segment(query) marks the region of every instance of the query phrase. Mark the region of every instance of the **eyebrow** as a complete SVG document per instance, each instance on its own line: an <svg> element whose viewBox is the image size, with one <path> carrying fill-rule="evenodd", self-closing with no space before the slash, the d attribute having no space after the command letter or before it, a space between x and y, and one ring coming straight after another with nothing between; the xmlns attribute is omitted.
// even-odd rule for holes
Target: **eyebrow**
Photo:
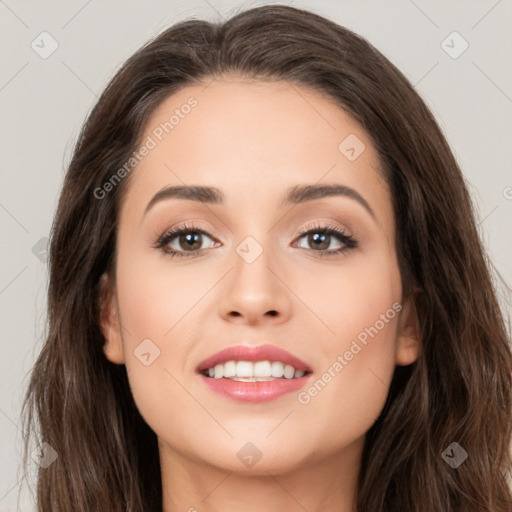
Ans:
<svg viewBox="0 0 512 512"><path fill-rule="evenodd" d="M281 205L295 205L322 198L336 196L342 196L350 198L354 200L364 207L371 216L376 219L374 212L366 200L354 189L344 185L337 184L319 185L297 185L289 190ZM144 214L145 215L156 203L174 198L185 199L211 204L222 204L224 200L224 196L221 190L215 187L207 186L171 186L163 188L154 195L147 205Z"/></svg>

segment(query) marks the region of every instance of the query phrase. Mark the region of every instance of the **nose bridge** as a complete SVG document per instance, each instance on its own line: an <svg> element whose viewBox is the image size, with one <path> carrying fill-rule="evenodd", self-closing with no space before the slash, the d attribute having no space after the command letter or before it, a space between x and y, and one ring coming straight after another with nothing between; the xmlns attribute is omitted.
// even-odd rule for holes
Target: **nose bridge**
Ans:
<svg viewBox="0 0 512 512"><path fill-rule="evenodd" d="M242 286L243 290L247 293L252 289L254 294L268 293L268 287L274 288L271 282L273 278L272 272L269 269L273 262L275 267L276 261L274 256L275 248L270 247L272 237L264 235L262 230L259 234L245 236L235 247L234 267L232 279L235 280L238 286Z"/></svg>
<svg viewBox="0 0 512 512"><path fill-rule="evenodd" d="M290 305L285 286L276 276L279 272L279 263L276 257L277 248L271 246L272 235L265 232L266 226L260 227L257 232L252 229L252 234L248 234L234 247L233 264L220 304L221 315L228 317L241 316L253 322L264 315L286 317L290 311Z"/></svg>
<svg viewBox="0 0 512 512"><path fill-rule="evenodd" d="M255 273L262 276L270 272L267 267L271 265L273 259L275 265L275 255L277 247L272 247L274 231L269 229L269 219L265 212L257 209L257 202L246 200L240 205L238 216L233 228L235 238L234 249L235 255L234 262L235 268L234 270L237 275L247 273L251 275ZM252 198L257 192L253 190L250 194Z"/></svg>

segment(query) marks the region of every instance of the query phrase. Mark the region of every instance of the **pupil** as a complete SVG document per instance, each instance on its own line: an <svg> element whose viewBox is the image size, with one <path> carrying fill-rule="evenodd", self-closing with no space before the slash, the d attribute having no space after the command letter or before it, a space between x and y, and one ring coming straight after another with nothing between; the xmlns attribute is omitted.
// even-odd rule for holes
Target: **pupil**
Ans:
<svg viewBox="0 0 512 512"><path fill-rule="evenodd" d="M312 235L310 235L310 236L313 242L315 242L313 245L322 250L324 250L328 248L329 244L329 236L331 235L326 234L316 233ZM320 243L316 243L319 241L320 241ZM327 243L326 241L327 238Z"/></svg>
<svg viewBox="0 0 512 512"><path fill-rule="evenodd" d="M195 249L197 248L192 246L195 246L193 245L198 243L200 248L201 243L199 242L198 242L200 235L199 233L191 233L180 236L182 242L184 239L186 242L186 247L190 248L191 249Z"/></svg>

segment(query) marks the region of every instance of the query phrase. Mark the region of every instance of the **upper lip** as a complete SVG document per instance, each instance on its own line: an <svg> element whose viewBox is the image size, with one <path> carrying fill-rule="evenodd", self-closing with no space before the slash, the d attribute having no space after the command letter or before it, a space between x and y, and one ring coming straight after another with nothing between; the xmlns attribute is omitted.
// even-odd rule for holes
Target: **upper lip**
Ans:
<svg viewBox="0 0 512 512"><path fill-rule="evenodd" d="M297 370L301 370L311 372L311 368L303 361L297 357L282 349L270 344L257 345L259 346L239 345L226 348L210 356L199 364L197 368L197 373L215 366L232 360L239 361L249 361L253 362L266 360L273 361L278 361L292 366Z"/></svg>

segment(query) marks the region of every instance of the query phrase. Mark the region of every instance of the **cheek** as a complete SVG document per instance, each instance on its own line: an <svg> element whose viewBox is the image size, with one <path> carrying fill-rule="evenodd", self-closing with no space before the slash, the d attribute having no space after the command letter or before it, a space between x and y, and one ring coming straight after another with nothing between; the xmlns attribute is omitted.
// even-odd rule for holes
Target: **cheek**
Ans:
<svg viewBox="0 0 512 512"><path fill-rule="evenodd" d="M181 435L175 407L179 403L180 417L197 414L197 404L192 400L183 387L183 375L194 366L188 357L190 344L197 337L191 329L198 329L201 323L197 316L199 301L215 283L214 276L202 275L192 272L169 271L170 265L165 262L148 264L152 260L145 255L138 256L134 251L129 257L119 259L117 269L117 286L125 361L132 393L138 409L146 421L157 434L171 433Z"/></svg>
<svg viewBox="0 0 512 512"><path fill-rule="evenodd" d="M315 311L319 311L323 321L333 332L323 329L316 330L317 349L321 354L321 360L325 362L316 377L297 397L302 406L301 413L308 417L324 431L328 430L335 440L339 435L338 430L342 424L345 435L355 439L370 428L382 410L386 400L395 366L396 344L398 320L401 309L400 298L401 291L399 270L392 256L386 256L378 258L361 259L361 265L351 267L350 272L340 270L338 275L331 273L325 281L328 286L324 287L325 293L310 293L310 300L317 300Z"/></svg>
<svg viewBox="0 0 512 512"><path fill-rule="evenodd" d="M311 308L326 328L316 330L316 339L323 340L322 347L331 357L334 352L341 353L350 348L351 341L358 337L363 344L366 338L371 340L369 330L380 343L368 344L366 352L379 353L380 357L386 352L393 351L396 334L395 323L401 300L401 277L392 251L375 251L369 251L353 257L350 261L344 262L338 266L332 266L319 270L318 266L304 269L306 275L315 275L315 279L305 280L299 277L294 285L295 291Z"/></svg>
<svg viewBox="0 0 512 512"><path fill-rule="evenodd" d="M346 280L346 292L339 299L343 313L334 328L338 334L337 355L342 355L346 365L343 371L348 370L355 395L366 392L368 396L375 392L380 402L386 396L395 364L396 342L399 313L402 307L400 303L401 297L400 275L397 266L393 264L393 259L383 257L378 261L370 261L363 272L355 274Z"/></svg>
<svg viewBox="0 0 512 512"><path fill-rule="evenodd" d="M123 340L126 348L133 348L144 339L148 338L161 348L168 346L177 337L177 333L181 333L182 342L186 344L189 336L183 336L183 330L189 328L202 299L218 280L218 275L212 275L211 269L202 269L200 273L171 261L170 257L141 252L140 254L133 254L118 262L118 294L121 318L126 328L123 334ZM179 347L174 348L179 351Z"/></svg>
<svg viewBox="0 0 512 512"><path fill-rule="evenodd" d="M385 404L395 365L395 346L397 318L395 309L388 302L383 309L376 307L375 312L384 311L384 320L366 310L354 316L353 322L343 331L341 325L336 339L329 347L323 346L328 361L301 392L297 396L301 421L309 426L308 436L312 439L330 439L326 447L326 454L334 447L346 445L364 435L376 421Z"/></svg>
<svg viewBox="0 0 512 512"><path fill-rule="evenodd" d="M332 321L339 343L337 349L349 349L348 344L357 339L362 345L368 348L367 352L377 352L381 355L393 348L396 334L395 324L398 312L401 308L400 302L400 295L395 292L392 283L392 278L386 279L376 275L372 276L367 274L363 277L344 280L344 291L335 299L340 310L335 315L333 311ZM378 340L378 343L369 344L370 339Z"/></svg>

